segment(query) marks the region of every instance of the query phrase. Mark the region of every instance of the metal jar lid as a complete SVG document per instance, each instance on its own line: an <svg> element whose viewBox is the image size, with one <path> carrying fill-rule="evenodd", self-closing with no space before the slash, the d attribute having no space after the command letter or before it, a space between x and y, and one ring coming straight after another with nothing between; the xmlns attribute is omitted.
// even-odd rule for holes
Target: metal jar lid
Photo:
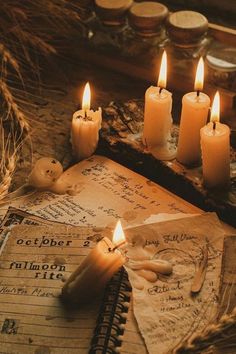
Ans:
<svg viewBox="0 0 236 354"><path fill-rule="evenodd" d="M206 56L206 62L208 66L217 71L226 72L236 72L236 48L234 47L230 47L222 45L218 45L218 46L211 48L208 52Z"/></svg>
<svg viewBox="0 0 236 354"><path fill-rule="evenodd" d="M159 31L161 25L168 16L168 8L164 5L157 2L146 1L139 3L135 3L129 10L129 20L130 26L134 28L140 35L152 35Z"/></svg>
<svg viewBox="0 0 236 354"><path fill-rule="evenodd" d="M167 20L167 31L170 38L173 42L179 45L184 45L193 44L199 42L204 36L207 32L208 28L208 21L206 17L199 12L191 11L178 11L171 14L170 15Z"/></svg>
<svg viewBox="0 0 236 354"><path fill-rule="evenodd" d="M95 0L95 9L97 14L105 25L118 25L124 22L125 17L126 13L131 6L133 2L133 0Z"/></svg>

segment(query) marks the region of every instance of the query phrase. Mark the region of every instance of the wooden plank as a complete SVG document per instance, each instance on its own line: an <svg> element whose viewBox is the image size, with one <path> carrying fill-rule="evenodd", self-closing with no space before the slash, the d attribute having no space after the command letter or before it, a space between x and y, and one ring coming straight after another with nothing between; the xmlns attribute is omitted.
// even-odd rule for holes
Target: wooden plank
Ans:
<svg viewBox="0 0 236 354"><path fill-rule="evenodd" d="M212 23L210 23L209 26L209 34L219 41L225 44L227 44L231 46L235 46L236 44L236 30L234 29L219 25Z"/></svg>
<svg viewBox="0 0 236 354"><path fill-rule="evenodd" d="M103 109L103 124L99 146L100 151L107 156L152 180L192 203L205 210L216 211L219 216L224 220L235 227L236 221L236 151L232 149L231 164L231 170L232 176L230 189L226 191L218 190L207 190L202 183L202 173L201 166L193 168L186 168L175 160L171 161L164 161L158 160L151 155L142 144L141 138L141 134L143 126L143 102L140 100L131 100L123 104L111 102L109 106ZM174 125L172 131L172 139L171 143L176 146L178 138L179 127Z"/></svg>

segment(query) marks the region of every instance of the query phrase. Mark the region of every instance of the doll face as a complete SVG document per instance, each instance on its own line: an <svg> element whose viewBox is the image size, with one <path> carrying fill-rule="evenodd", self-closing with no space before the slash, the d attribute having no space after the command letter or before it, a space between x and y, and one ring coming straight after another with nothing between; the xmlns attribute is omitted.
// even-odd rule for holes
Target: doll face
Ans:
<svg viewBox="0 0 236 354"><path fill-rule="evenodd" d="M63 168L61 164L58 160L51 158L45 157L40 159L36 162L34 167L29 176L28 183L33 187L41 189L49 187L60 177L63 172Z"/></svg>

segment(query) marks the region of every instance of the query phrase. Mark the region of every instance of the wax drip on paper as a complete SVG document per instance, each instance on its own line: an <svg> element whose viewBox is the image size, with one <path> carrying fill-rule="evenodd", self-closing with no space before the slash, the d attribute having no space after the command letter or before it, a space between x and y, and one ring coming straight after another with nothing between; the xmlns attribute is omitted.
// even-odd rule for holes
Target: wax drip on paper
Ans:
<svg viewBox="0 0 236 354"><path fill-rule="evenodd" d="M130 261L129 266L131 269L136 270L145 270L166 275L168 275L172 273L172 266L168 261L155 259L153 260L145 260L136 262L132 261Z"/></svg>
<svg viewBox="0 0 236 354"><path fill-rule="evenodd" d="M171 275L173 268L170 262L160 259L154 259L152 255L153 255L153 249L154 245L146 245L146 240L145 236L139 235L135 235L128 245L127 248L127 253L126 255L128 259L126 266L131 270L130 275L133 281L132 282L135 288L142 290L144 286L142 279L143 278L148 281L153 283L157 281L159 274L166 275Z"/></svg>
<svg viewBox="0 0 236 354"><path fill-rule="evenodd" d="M154 272L149 270L141 269L139 270L137 270L136 273L137 274L142 277L146 279L147 281L155 283L158 278L158 275Z"/></svg>

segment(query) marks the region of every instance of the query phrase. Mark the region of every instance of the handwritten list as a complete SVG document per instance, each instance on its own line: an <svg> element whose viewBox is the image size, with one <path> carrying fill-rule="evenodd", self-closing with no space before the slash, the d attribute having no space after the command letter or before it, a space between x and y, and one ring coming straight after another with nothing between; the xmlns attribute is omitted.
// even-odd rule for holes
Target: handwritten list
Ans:
<svg viewBox="0 0 236 354"><path fill-rule="evenodd" d="M132 225L141 223L153 214L162 213L195 213L200 211L196 208L152 182L122 166L104 157L98 156L94 156L91 158L81 162L72 167L63 174L62 180L72 188L76 186L77 193L73 196L69 195L58 195L48 192L37 192L27 197L22 197L11 205L19 208L39 216L43 218L75 225L97 226L114 225L117 219L121 219L124 225Z"/></svg>
<svg viewBox="0 0 236 354"><path fill-rule="evenodd" d="M77 190L76 195L58 195L48 192L37 192L14 201L11 205L23 209L24 213L11 209L8 216L12 219L13 223L36 224L41 222L45 223L44 219L73 225L95 227L97 240L100 233L99 228L107 225L113 228L119 217L125 227L140 224L160 213L196 213L200 210L143 177L104 157L95 156L74 166L63 173L63 178L68 185ZM69 248L60 247L56 250L65 255L64 259L69 265L65 271L56 272L51 269L40 269L36 279L26 279L30 288L36 282L35 288L42 288L38 284L43 284L49 288L38 291L48 292L57 291L62 282L61 277L54 279L55 275L50 273L55 273L57 278L59 273L68 274L89 250L84 246L74 250L78 253L76 258L69 253ZM130 306L122 346L122 353L136 354L138 352L142 354L146 353L146 348L134 317L132 305ZM82 347L81 352L85 352L83 348L87 345L92 336L92 330L95 326L96 316L93 314L97 311L96 307L93 312L88 312L92 322L85 322L87 331L78 336L76 344L78 348ZM49 253L44 255L36 255L36 260L31 264L32 259L27 260L26 268L21 271L31 275L29 267L38 267L40 262L52 261L53 255ZM2 281L1 286L17 284L23 288L23 279L9 279L5 277ZM20 319L19 311L30 313L31 305L22 307L18 307L16 313L16 320ZM29 348L32 337L25 337L28 341L28 345L24 342L28 350L40 348L39 341ZM49 320L44 323L53 325L56 319L51 308L49 306ZM37 247L40 254L47 249L36 244L26 250L35 252ZM43 300L58 305L58 300L54 297L47 297ZM10 259L17 261L25 260L20 255L16 254ZM77 322L73 318L69 317L67 323L73 327ZM79 353L79 349L74 349L66 349L63 353ZM20 270L11 269L12 274L17 274ZM51 285L56 283L57 289L50 289ZM81 322L78 322L77 332L80 331ZM1 209L2 216L8 205ZM12 336L10 340L14 342L17 336ZM49 335L53 336L56 332L52 330ZM26 212L34 213L34 216L27 215ZM14 301L20 298L16 293ZM22 249L26 245L16 245ZM37 307L39 313L43 307ZM56 345L60 345L56 336ZM6 256L7 248L4 252L4 258ZM1 319L4 323L7 313L5 317ZM0 270L6 274L7 270ZM44 322L45 314L41 318ZM30 323L31 329L35 326ZM33 298L31 294L27 299ZM43 335L40 339L44 342ZM39 295L36 299L42 299ZM82 319L85 314L81 313ZM13 315L8 317L14 319ZM60 323L64 321L61 317ZM9 340L8 335L4 336Z"/></svg>
<svg viewBox="0 0 236 354"><path fill-rule="evenodd" d="M218 305L218 295L221 267L221 260L224 234L217 217L213 214L203 215L136 227L127 230L127 235L130 242L127 255L132 262L132 254L138 254L147 255L147 259L157 259L169 261L173 266L173 273L169 276L160 274L153 284L136 274L129 267L129 263L126 267L133 290L134 306L134 312L140 330L150 354L161 354L168 353L178 346L180 342L190 337L195 333L202 330L216 316ZM195 295L191 295L191 286L202 259L205 247L208 251L208 261L205 278L201 291Z"/></svg>

